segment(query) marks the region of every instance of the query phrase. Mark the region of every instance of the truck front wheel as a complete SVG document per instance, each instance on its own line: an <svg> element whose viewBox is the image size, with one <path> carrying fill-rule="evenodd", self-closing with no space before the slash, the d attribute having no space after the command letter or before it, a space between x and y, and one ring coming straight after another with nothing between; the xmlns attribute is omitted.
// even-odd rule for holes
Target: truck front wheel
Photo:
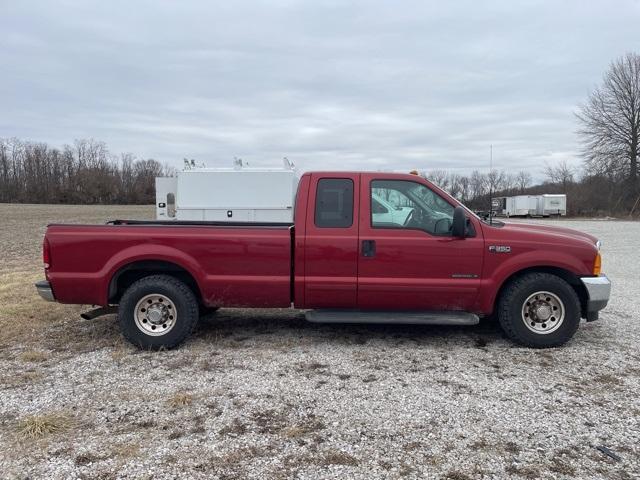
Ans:
<svg viewBox="0 0 640 480"><path fill-rule="evenodd" d="M176 278L166 275L153 275L141 279L132 284L125 292L120 302L118 319L122 333L127 340L139 348L156 350L173 348L185 340L193 331L198 319L198 303L194 294L188 286Z"/></svg>
<svg viewBox="0 0 640 480"><path fill-rule="evenodd" d="M513 280L505 288L500 297L498 304L498 319L507 336L521 345L536 348L548 348L562 345L572 338L578 328L580 321L580 301L574 289L563 279L555 275L544 273L529 273Z"/></svg>

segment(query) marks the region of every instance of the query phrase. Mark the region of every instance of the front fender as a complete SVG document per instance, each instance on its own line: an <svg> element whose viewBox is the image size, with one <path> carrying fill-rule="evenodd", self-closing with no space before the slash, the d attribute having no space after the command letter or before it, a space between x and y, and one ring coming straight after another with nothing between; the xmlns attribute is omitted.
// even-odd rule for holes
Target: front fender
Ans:
<svg viewBox="0 0 640 480"><path fill-rule="evenodd" d="M553 268L565 270L577 276L588 274L590 272L584 272L584 265L581 260L567 253L560 251L530 251L507 257L508 254L492 253L486 253L488 260L485 264L485 270L481 284L481 293L479 297L478 311L487 314L492 312L498 294L506 281L514 275L525 270ZM503 257L501 261L494 260L492 256Z"/></svg>

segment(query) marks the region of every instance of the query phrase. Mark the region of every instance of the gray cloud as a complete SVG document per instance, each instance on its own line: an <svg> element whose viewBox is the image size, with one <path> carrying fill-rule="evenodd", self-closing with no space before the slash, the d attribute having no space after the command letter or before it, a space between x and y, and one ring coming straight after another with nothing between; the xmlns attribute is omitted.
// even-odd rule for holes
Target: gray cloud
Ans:
<svg viewBox="0 0 640 480"><path fill-rule="evenodd" d="M273 164L286 155L304 169L376 169L445 168L463 171L487 166L488 144L494 144L495 166L517 170L525 167L538 176L544 162L565 159L579 164L574 110L600 78L611 60L627 51L640 51L640 37L637 33L640 5L637 1L603 2L405 2L157 2L5 2L0 20L0 136L15 136L62 145L82 136L105 140L113 151L128 151L178 165L184 155L215 165L227 165L236 154L254 164Z"/></svg>

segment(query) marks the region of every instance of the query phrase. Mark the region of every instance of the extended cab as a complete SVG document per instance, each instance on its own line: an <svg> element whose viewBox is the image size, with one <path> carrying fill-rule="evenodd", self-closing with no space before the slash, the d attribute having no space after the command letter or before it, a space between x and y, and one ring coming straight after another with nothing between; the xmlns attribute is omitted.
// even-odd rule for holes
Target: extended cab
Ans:
<svg viewBox="0 0 640 480"><path fill-rule="evenodd" d="M121 329L126 339L143 348L173 348L192 332L201 312L221 307L294 308L308 309L307 320L322 322L379 322L473 325L483 316L496 316L507 335L518 343L533 347L551 347L563 344L573 336L582 318L595 320L610 298L610 281L601 272L600 243L593 236L565 228L547 226L484 221L426 179L413 175L382 173L321 172L303 174L298 185L294 224L266 223L178 222L116 220L104 225L49 225L44 239L43 252L46 280L35 284L43 299L65 303L102 305L88 317L117 310Z"/></svg>

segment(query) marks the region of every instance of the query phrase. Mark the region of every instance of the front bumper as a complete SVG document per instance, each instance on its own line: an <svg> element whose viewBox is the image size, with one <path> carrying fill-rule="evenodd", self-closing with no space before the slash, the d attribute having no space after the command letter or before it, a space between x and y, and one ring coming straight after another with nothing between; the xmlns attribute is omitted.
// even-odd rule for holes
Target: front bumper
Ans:
<svg viewBox="0 0 640 480"><path fill-rule="evenodd" d="M45 280L36 283L35 286L39 295L46 301L54 302L56 301L54 296L53 291L49 282Z"/></svg>
<svg viewBox="0 0 640 480"><path fill-rule="evenodd" d="M598 312L606 307L610 298L611 287L611 283L607 276L603 274L597 277L581 277L581 280L587 292L588 298L586 303L585 314L587 321L598 320Z"/></svg>

